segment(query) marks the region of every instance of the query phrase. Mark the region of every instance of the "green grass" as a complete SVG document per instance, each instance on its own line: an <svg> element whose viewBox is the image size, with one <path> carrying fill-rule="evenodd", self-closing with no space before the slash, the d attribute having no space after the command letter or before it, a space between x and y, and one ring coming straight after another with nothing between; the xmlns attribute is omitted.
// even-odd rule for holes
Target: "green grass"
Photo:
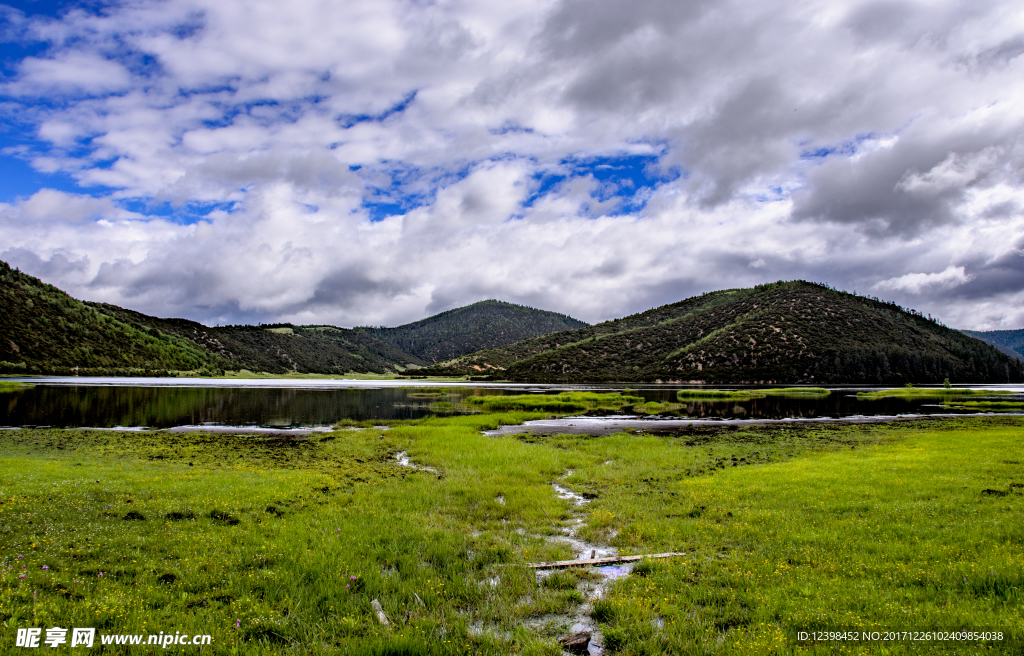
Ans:
<svg viewBox="0 0 1024 656"><path fill-rule="evenodd" d="M810 387L791 387L789 388L745 389L733 390L701 389L690 389L677 391L677 396L681 401L698 400L746 400L770 397L808 398L823 398L829 396L830 391L824 388Z"/></svg>
<svg viewBox="0 0 1024 656"><path fill-rule="evenodd" d="M908 387L865 392L858 392L857 398L861 400L870 400L888 398L918 399L923 398L941 398L975 396L990 396L1015 394L1015 392L1007 390L989 390L958 388L922 388L907 386Z"/></svg>
<svg viewBox="0 0 1024 656"><path fill-rule="evenodd" d="M676 403L651 401L643 404L638 404L633 406L634 411L645 414L653 414L670 413L683 408L681 404Z"/></svg>
<svg viewBox="0 0 1024 656"><path fill-rule="evenodd" d="M943 406L951 408L966 409L989 410L1020 410L1024 409L1024 402L1010 401L945 401Z"/></svg>
<svg viewBox="0 0 1024 656"><path fill-rule="evenodd" d="M797 629L855 627L916 628L996 628L1021 635L1024 487L1024 419L1004 416L879 425L694 429L675 435L483 436L480 431L543 416L548 412L508 412L394 422L386 429L350 427L306 441L250 436L61 430L0 431L0 611L6 641L24 626L95 626L102 632L176 631L212 634L215 654L558 654L556 628L527 629L529 620L576 610L582 598L572 581L585 573L565 573L538 585L525 562L570 558L567 548L549 540L577 512L549 484L573 471L561 482L593 500L585 507L584 537L615 545L624 553L687 552L685 558L647 562L609 589L593 611L610 645L623 654L833 654L826 645L797 647L790 640ZM378 599L394 624L382 628L372 616L371 599ZM430 471L401 467L393 457L399 450ZM904 645L890 645L887 653L918 653ZM976 653L962 644L953 651Z"/></svg>
<svg viewBox="0 0 1024 656"><path fill-rule="evenodd" d="M572 413L598 408L617 409L629 404L638 404L644 401L641 397L632 396L615 393L571 392L554 395L546 394L529 394L498 396L472 396L466 398L466 403L471 406L477 406L489 412L513 410L539 412Z"/></svg>
<svg viewBox="0 0 1024 656"><path fill-rule="evenodd" d="M752 390L735 390L693 389L686 389L677 392L677 398L683 401L692 400L745 400L753 398Z"/></svg>
<svg viewBox="0 0 1024 656"><path fill-rule="evenodd" d="M597 473L583 467L575 475L605 491L590 512L618 530L617 544L645 551L680 550L689 553L687 560L653 561L649 575L629 578L595 608L624 653L789 653L797 630L962 628L995 627L1024 637L1022 551L1024 532L1017 517L1024 508L1024 471L1023 422L984 423L965 420L940 426L833 428L812 440L836 440L818 453L804 453L787 461L743 467L730 457L715 475L693 476L686 460L631 464L627 471ZM748 449L733 448L750 459L749 449L761 451L755 431ZM835 653L826 644L799 653ZM609 479L650 482L630 485L604 483ZM958 653L976 653L976 647L961 646ZM887 653L913 652L904 645ZM654 630L658 619L665 629Z"/></svg>
<svg viewBox="0 0 1024 656"><path fill-rule="evenodd" d="M3 380L0 380L0 393L16 391L34 387L34 385L27 383Z"/></svg>

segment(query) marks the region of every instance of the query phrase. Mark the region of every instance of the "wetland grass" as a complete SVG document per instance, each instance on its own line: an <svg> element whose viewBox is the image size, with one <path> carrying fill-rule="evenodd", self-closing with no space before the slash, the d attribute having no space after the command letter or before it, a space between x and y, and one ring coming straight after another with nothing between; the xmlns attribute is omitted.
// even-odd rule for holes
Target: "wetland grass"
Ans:
<svg viewBox="0 0 1024 656"><path fill-rule="evenodd" d="M887 398L897 398L910 399L931 398L946 399L956 397L1012 395L1019 393L1008 390L993 390L958 388L949 387L941 388L920 388L911 386L907 387L856 393L858 400L871 400Z"/></svg>
<svg viewBox="0 0 1024 656"><path fill-rule="evenodd" d="M810 387L793 387L789 388L769 388L761 389L749 388L734 390L700 389L685 389L677 392L677 398L682 401L697 400L734 400L739 401L771 397L804 398L824 398L830 395L830 391L824 388Z"/></svg>
<svg viewBox="0 0 1024 656"><path fill-rule="evenodd" d="M942 405L949 408L964 409L968 409L980 411L996 410L1011 411L1019 411L1024 410L1024 402L1018 401L945 401Z"/></svg>
<svg viewBox="0 0 1024 656"><path fill-rule="evenodd" d="M552 412L566 414L595 409L618 409L627 404L643 404L644 398L614 393L580 392L570 392L555 395L547 394L528 394L497 396L485 396L467 397L466 402L483 410L492 412L513 410L541 412Z"/></svg>
<svg viewBox="0 0 1024 656"><path fill-rule="evenodd" d="M585 569L538 582L525 563L573 557L564 543L549 540L583 511L582 538L616 546L621 554L686 551L681 559L644 562L612 585L592 610L610 651L626 654L833 654L828 645L796 646L795 630L839 628L994 628L1018 636L1024 628L1021 609L1024 490L1024 418L1003 416L870 425L693 429L673 435L481 435L486 430L551 414L513 410L390 423L390 429L356 426L304 440L260 436L64 430L0 430L0 618L8 646L17 627L90 626L113 633L177 631L212 634L211 654L558 654L567 618L579 608ZM591 500L582 510L556 495L550 483L557 481ZM401 450L426 471L401 466L394 457ZM381 626L370 603L376 599L392 624ZM886 653L919 653L908 644L888 644ZM1017 653L1009 641L990 645L995 653ZM627 402L603 397L587 401L595 406ZM975 644L953 646L953 652L975 653Z"/></svg>

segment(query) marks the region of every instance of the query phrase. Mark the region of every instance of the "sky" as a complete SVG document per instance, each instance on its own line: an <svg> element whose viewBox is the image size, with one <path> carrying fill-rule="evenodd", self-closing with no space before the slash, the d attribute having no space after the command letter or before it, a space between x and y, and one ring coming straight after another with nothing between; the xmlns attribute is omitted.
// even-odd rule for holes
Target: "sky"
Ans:
<svg viewBox="0 0 1024 656"><path fill-rule="evenodd" d="M709 291L801 278L914 307L955 327L980 330L1024 328L1024 8L1019 1L948 2L753 0L344 0L125 0L27 0L0 5L0 259L83 299L108 302L150 314L215 324L273 322L393 326L494 297L598 323Z"/></svg>

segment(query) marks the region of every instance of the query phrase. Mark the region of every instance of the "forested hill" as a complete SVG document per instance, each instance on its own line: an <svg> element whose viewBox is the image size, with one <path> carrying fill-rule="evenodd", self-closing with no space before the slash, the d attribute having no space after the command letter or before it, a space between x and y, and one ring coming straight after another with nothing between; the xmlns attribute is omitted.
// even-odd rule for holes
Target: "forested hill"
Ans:
<svg viewBox="0 0 1024 656"><path fill-rule="evenodd" d="M964 333L970 336L981 340L995 347L1004 353L1019 360L1024 361L1024 329L1016 330L975 331L967 330L963 330Z"/></svg>
<svg viewBox="0 0 1024 656"><path fill-rule="evenodd" d="M482 350L499 347L540 335L582 327L588 324L565 315L495 300L488 300L444 312L419 321L394 328L356 328L361 331L428 362L434 363Z"/></svg>
<svg viewBox="0 0 1024 656"><path fill-rule="evenodd" d="M49 285L10 268L5 262L0 262L0 373L38 373L67 374L78 366L80 374L136 374L156 371L213 369L222 363L220 359L188 339L157 333L119 321Z"/></svg>
<svg viewBox="0 0 1024 656"><path fill-rule="evenodd" d="M382 373L426 363L362 332L326 326L295 327L290 325L209 327L183 319L160 319L115 306L78 301L60 290L0 263L0 297L4 311L0 315L0 373L22 373L100 375L164 375L180 372L211 374L240 369L273 373Z"/></svg>
<svg viewBox="0 0 1024 656"><path fill-rule="evenodd" d="M334 374L399 372L431 363L442 354L461 355L486 347L505 345L525 337L584 324L565 316L495 301L486 301L397 328L347 329L330 326L294 326L290 324L211 327L184 319L162 319L111 305L78 301L57 288L0 263L0 373L107 375L166 375L180 373L217 374L226 370L246 370L279 374L290 372Z"/></svg>
<svg viewBox="0 0 1024 656"><path fill-rule="evenodd" d="M501 379L544 382L589 381L671 381L795 383L800 382L847 383L941 383L947 376L953 383L1024 382L1024 365L983 342L893 304L841 292L813 283L794 281L710 293L625 318L527 340L505 347L481 352L426 370L431 373L490 373Z"/></svg>
<svg viewBox="0 0 1024 656"><path fill-rule="evenodd" d="M213 327L182 319L160 319L108 304L89 304L105 314L131 326L138 326L156 334L171 335L189 340L220 359L219 369L246 370L279 374L288 372L333 374L356 373L384 373L426 363L421 360L391 345L354 330L327 326L296 326L289 324L278 324L254 326L244 325Z"/></svg>

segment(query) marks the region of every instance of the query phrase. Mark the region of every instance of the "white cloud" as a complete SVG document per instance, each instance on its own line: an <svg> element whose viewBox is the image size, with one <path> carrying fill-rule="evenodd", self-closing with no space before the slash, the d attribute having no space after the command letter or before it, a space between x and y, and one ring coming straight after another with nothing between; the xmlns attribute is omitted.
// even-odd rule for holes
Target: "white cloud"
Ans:
<svg viewBox="0 0 1024 656"><path fill-rule="evenodd" d="M113 92L125 89L129 86L131 79L127 70L120 64L93 53L72 51L63 53L54 59L31 57L23 60L19 67L19 79L15 82L7 85L7 93L19 95L64 94L84 93L88 94Z"/></svg>
<svg viewBox="0 0 1024 656"><path fill-rule="evenodd" d="M878 282L874 285L874 289L885 290L898 290L918 294L927 288L939 288L948 289L962 285L972 280L973 276L968 275L963 266L956 267L950 266L943 271L936 273L910 273Z"/></svg>
<svg viewBox="0 0 1024 656"><path fill-rule="evenodd" d="M66 173L83 185L81 195L46 190L0 207L0 255L76 293L163 315L183 315L210 321L281 320L342 323L394 323L486 297L499 297L600 320L704 291L783 278L809 278L851 289L879 289L906 303L973 325L1016 321L1011 304L1024 289L1016 258L1024 241L1024 82L1024 12L1013 2L874 3L615 0L536 0L520 3L297 0L287 4L223 0L140 0L93 14L77 9L58 19L15 19L20 38L46 41L48 49L19 63L16 75L0 85L5 114L38 137L17 151L41 171ZM634 179L602 180L581 161L651 154L671 181L647 185L631 212L613 192ZM123 210L164 204L184 216L192 207L221 204L196 224ZM383 221L372 222L376 204L405 208Z"/></svg>

